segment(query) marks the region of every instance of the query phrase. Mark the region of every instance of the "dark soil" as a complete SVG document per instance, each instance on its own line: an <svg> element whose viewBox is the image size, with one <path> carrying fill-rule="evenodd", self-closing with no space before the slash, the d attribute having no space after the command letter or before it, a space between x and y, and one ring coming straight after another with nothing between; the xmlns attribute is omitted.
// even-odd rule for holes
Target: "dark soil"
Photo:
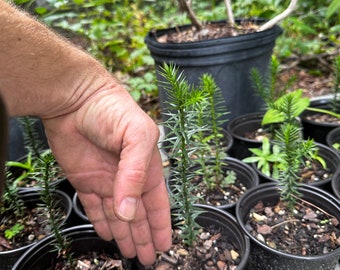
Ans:
<svg viewBox="0 0 340 270"><path fill-rule="evenodd" d="M213 206L219 206L235 204L239 199L246 191L247 189L242 182L238 179L236 179L234 184L222 185L218 185L214 188L210 190L207 187L200 176L198 176L193 179L192 183L195 188L192 196L200 197L200 203L207 204Z"/></svg>
<svg viewBox="0 0 340 270"><path fill-rule="evenodd" d="M306 116L306 119L310 121L321 123L335 124L340 125L340 119L333 116L326 114L318 113L314 113Z"/></svg>
<svg viewBox="0 0 340 270"><path fill-rule="evenodd" d="M257 30L258 26L252 22L243 21L239 26L235 27L229 25L224 22L218 23L211 23L204 25L202 29L198 30L194 26L189 28L183 29L178 29L178 31L163 35L157 38L157 41L161 43L179 43L194 42L214 39L235 36L239 35L252 33Z"/></svg>
<svg viewBox="0 0 340 270"><path fill-rule="evenodd" d="M49 270L95 270L126 270L131 269L131 265L132 261L128 259L123 259L117 254L107 254L103 252L97 252L93 251L73 258L75 264L74 267L69 267L65 260L60 260L55 266L48 269Z"/></svg>
<svg viewBox="0 0 340 270"><path fill-rule="evenodd" d="M302 200L301 199L292 212L288 211L283 203L279 203L275 205L264 205L261 201L252 209L246 226L254 237L271 247L289 254L300 255L315 255L328 253L340 246L340 237L339 222L336 218L325 212Z"/></svg>
<svg viewBox="0 0 340 270"><path fill-rule="evenodd" d="M326 168L322 168L324 167L316 160L312 160L312 161L307 160L306 162L305 160L305 164L302 164L297 174L298 178L298 182L301 183L308 184L325 181L329 180L333 175L333 173L330 169ZM273 175L269 177L273 178Z"/></svg>
<svg viewBox="0 0 340 270"><path fill-rule="evenodd" d="M22 218L18 219L13 213L6 212L0 216L1 225L0 226L0 251L6 251L16 249L28 245L37 241L41 239L47 235L51 232L49 227L46 221L48 218L46 211L41 208L36 207L31 209L27 208L26 209ZM19 233L11 239L5 239L5 231L12 228L16 224L20 224L24 225L24 229Z"/></svg>
<svg viewBox="0 0 340 270"><path fill-rule="evenodd" d="M259 129L252 131L247 131L244 135L244 137L250 140L259 141L257 142L262 142L263 138L268 138L270 140L273 136L269 130L264 128L259 128Z"/></svg>
<svg viewBox="0 0 340 270"><path fill-rule="evenodd" d="M168 252L162 253L158 253L157 259L154 265L148 268L143 268L150 270L181 270L220 269L231 270L236 268L240 261L240 255L238 250L236 250L234 245L220 232L220 228L212 226L201 231L193 248L189 248L182 243L179 236L181 232L178 230L173 230L173 236L172 247Z"/></svg>
<svg viewBox="0 0 340 270"><path fill-rule="evenodd" d="M326 168L323 168L323 167L318 161L314 160L310 161L305 162L307 166L302 166L299 171L298 174L299 178L299 182L308 184L318 182L325 181L331 178L333 174L330 169Z"/></svg>

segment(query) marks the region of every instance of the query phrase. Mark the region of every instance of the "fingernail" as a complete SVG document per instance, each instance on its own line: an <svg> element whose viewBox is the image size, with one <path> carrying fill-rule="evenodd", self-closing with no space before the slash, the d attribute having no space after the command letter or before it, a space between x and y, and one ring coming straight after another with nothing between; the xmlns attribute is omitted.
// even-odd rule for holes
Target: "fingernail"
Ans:
<svg viewBox="0 0 340 270"><path fill-rule="evenodd" d="M121 217L127 220L132 220L135 216L135 215L137 208L137 199L132 197L127 197L121 202L119 210L119 215L120 213Z"/></svg>

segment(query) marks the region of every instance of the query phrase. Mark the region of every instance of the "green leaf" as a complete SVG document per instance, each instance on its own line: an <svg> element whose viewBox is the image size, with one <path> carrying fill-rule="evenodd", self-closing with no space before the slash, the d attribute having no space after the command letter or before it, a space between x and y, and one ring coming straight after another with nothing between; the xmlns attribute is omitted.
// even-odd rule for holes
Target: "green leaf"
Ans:
<svg viewBox="0 0 340 270"><path fill-rule="evenodd" d="M43 15L47 13L47 9L44 7L36 7L35 10L36 13L40 15Z"/></svg>
<svg viewBox="0 0 340 270"><path fill-rule="evenodd" d="M326 15L326 19L328 19L334 14L338 12L339 12L340 8L340 0L333 0L330 4L327 10Z"/></svg>
<svg viewBox="0 0 340 270"><path fill-rule="evenodd" d="M285 119L285 115L283 111L281 111L285 106L287 99L291 100L293 104L291 110L292 108L292 114L296 117L300 115L303 111L307 109L310 103L310 99L306 97L302 97L303 93L302 89L299 89L292 92L290 92L282 96L275 101L273 105L265 114L262 120L262 125L264 125L283 122Z"/></svg>
<svg viewBox="0 0 340 270"><path fill-rule="evenodd" d="M269 109L265 114L262 120L262 126L275 123L279 123L283 121L284 119L284 114L277 111L278 110L273 109Z"/></svg>

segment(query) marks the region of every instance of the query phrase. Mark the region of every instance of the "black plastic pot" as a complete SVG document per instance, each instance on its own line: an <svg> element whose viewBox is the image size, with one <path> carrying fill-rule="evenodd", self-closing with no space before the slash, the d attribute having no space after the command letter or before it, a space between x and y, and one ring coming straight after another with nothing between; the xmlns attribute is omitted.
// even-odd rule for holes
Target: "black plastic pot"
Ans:
<svg viewBox="0 0 340 270"><path fill-rule="evenodd" d="M332 193L332 190L331 183L334 176L340 169L340 157L335 150L323 144L314 142L316 144L318 151L318 155L322 158L323 158L327 166L327 167L333 175L333 176L321 181L317 181L309 183L307 184L309 185L317 187L321 189ZM266 175L259 170L256 166L256 164L252 164L255 171L259 174L259 178L261 183L271 182L275 182L278 180Z"/></svg>
<svg viewBox="0 0 340 270"><path fill-rule="evenodd" d="M247 191L245 195L240 199L236 206L236 217L238 222L243 230L248 236L251 242L251 248L248 268L254 270L270 270L274 269L278 270L297 269L330 270L334 270L337 264L340 254L340 247L332 252L315 256L301 256L285 253L272 248L261 242L257 238L250 234L246 227L245 222L249 215L250 211L261 199L264 204L274 204L278 202L279 196L275 183L265 183L267 184L262 184ZM335 216L340 221L340 207L335 198L316 187L306 185L302 185L299 190L303 195L303 199L308 201L317 206L323 209L330 214Z"/></svg>
<svg viewBox="0 0 340 270"><path fill-rule="evenodd" d="M92 226L93 225L87 225L81 225L63 230L62 233L71 240L71 247L70 252L75 256L93 251L104 252L109 255L119 258L121 257L118 247L114 241L105 241L99 238ZM52 235L45 238L37 244L25 252L18 260L13 267L12 270L36 270L49 269L49 267L54 266L57 260L57 255L54 244L54 236ZM133 260L126 260L127 264L124 269L136 269L133 265Z"/></svg>
<svg viewBox="0 0 340 270"><path fill-rule="evenodd" d="M230 242L234 244L236 248L239 252L241 259L239 264L236 270L246 269L245 268L247 264L249 255L250 247L250 243L249 239L243 232L239 225L236 221L235 217L229 213L213 207L205 205L198 205L204 212L199 215L196 220L198 224L204 227L208 227L214 224L218 224L217 226L221 229L221 233L227 236Z"/></svg>
<svg viewBox="0 0 340 270"><path fill-rule="evenodd" d="M338 170L334 175L332 179L331 186L332 190L332 194L334 194L334 195L339 201L340 203L340 170Z"/></svg>
<svg viewBox="0 0 340 270"><path fill-rule="evenodd" d="M270 59L276 38L283 32L279 26L275 26L271 29L265 31L231 37L196 42L178 43L159 43L156 38L168 32L172 32L191 27L190 24L178 27L154 31L149 32L145 39L147 46L150 51L155 63L158 81L162 83L164 79L160 74L160 67L165 63L173 63L183 72L187 80L192 84L197 85L200 77L203 73L208 73L212 75L221 91L225 101L226 109L231 113L226 116L227 120L243 114L257 111L263 106L263 100L255 93L250 76L250 69L255 68L264 76L266 76ZM159 83L159 96L163 120L166 120L167 102L167 93L161 83ZM253 22L261 24L263 20L254 18ZM220 21L211 23L222 23Z"/></svg>
<svg viewBox="0 0 340 270"><path fill-rule="evenodd" d="M228 241L233 244L235 248L238 252L240 256L240 262L235 270L239 270L246 269L246 267L248 260L250 248L250 243L249 238L245 235L237 222L235 217L231 214L220 209L210 206L198 204L196 205L203 211L197 216L196 221L200 226L204 228L208 228L216 225L221 231L221 234L227 237ZM145 268L138 263L139 269L144 270ZM152 269L164 269L155 267L157 268Z"/></svg>
<svg viewBox="0 0 340 270"><path fill-rule="evenodd" d="M78 193L75 193L72 199L73 210L78 218L81 224L89 224L90 222L87 216L77 194Z"/></svg>
<svg viewBox="0 0 340 270"><path fill-rule="evenodd" d="M0 270L10 270L19 257L27 250L37 244L32 242L32 244L16 249L8 251L4 251L0 252ZM72 208L72 203L69 197L63 192L59 191L55 191L55 196L56 201L65 214L65 218L62 222L62 224L66 224L71 214ZM21 195L25 203L25 207L34 207L42 203L40 196L36 189L26 189L20 191L20 195Z"/></svg>
<svg viewBox="0 0 340 270"><path fill-rule="evenodd" d="M223 161L228 165L223 165L222 168L225 171L230 170L235 172L237 177L247 189L249 189L259 184L259 179L258 175L254 169L249 165L237 159L228 157ZM235 212L235 208L236 203L226 204L218 206L213 207L227 211L232 214L236 213ZM170 174L166 181L167 181L167 187L169 192L172 193L174 189L173 184L172 175L170 171ZM199 164L190 168L193 172L199 168ZM212 162L207 161L207 164L212 163ZM174 167L173 170L177 170Z"/></svg>
<svg viewBox="0 0 340 270"><path fill-rule="evenodd" d="M249 148L257 148L261 147L262 143L261 141L246 138L245 135L246 133L253 132L257 130L263 126L261 124L264 113L260 112L256 113L251 113L242 115L235 118L228 123L227 129L233 137L233 144L229 152L231 157L237 158L241 160L252 155Z"/></svg>
<svg viewBox="0 0 340 270"><path fill-rule="evenodd" d="M335 128L339 127L340 125L335 123L319 122L308 120L307 116L317 113L309 110L305 110L300 116L301 121L303 128L303 135L305 139L311 138L315 140L315 141L323 144L327 144L326 139L328 133ZM325 109L329 110L331 108L330 105L331 99L329 98L324 98L326 99L321 99L315 100L311 102L310 107L313 107Z"/></svg>
<svg viewBox="0 0 340 270"><path fill-rule="evenodd" d="M334 147L334 145L335 143L340 144L340 127L338 127L333 129L327 134L326 138L326 142L327 146L335 150L340 156L340 149Z"/></svg>

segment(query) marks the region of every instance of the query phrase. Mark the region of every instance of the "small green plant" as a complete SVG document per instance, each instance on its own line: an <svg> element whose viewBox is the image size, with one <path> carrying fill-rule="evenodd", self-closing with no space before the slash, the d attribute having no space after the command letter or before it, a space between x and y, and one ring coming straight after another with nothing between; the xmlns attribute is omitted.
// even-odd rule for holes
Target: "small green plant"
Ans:
<svg viewBox="0 0 340 270"><path fill-rule="evenodd" d="M294 76L290 78L286 84L284 84L282 88L278 88L277 81L280 70L280 63L276 56L272 55L269 67L269 76L264 78L256 68L251 68L251 77L255 91L263 100L267 109L280 97L284 95L289 90L296 79Z"/></svg>
<svg viewBox="0 0 340 270"><path fill-rule="evenodd" d="M262 141L262 149L249 149L254 155L244 160L246 162L258 162L257 166L264 174L275 178L279 178L279 173L280 169L286 166L285 162L283 158L283 154L288 146L284 145L283 143L279 144L275 144L278 140L277 135L280 135L280 139L282 139L282 132L284 131L286 136L293 135L288 132L294 126L299 135L298 139L302 141L302 133L298 118L302 111L308 108L310 102L308 98L301 96L303 95L302 90L299 89L292 92L289 92L283 95L274 102L271 105L265 114L262 121L262 125L277 124L279 125L274 131L274 136L271 144L267 138ZM300 164L304 162L304 158L318 161L325 169L326 167L325 161L318 155L316 150L313 148L303 156L300 157ZM283 131L281 128L285 127ZM271 161L272 158L275 161Z"/></svg>
<svg viewBox="0 0 340 270"><path fill-rule="evenodd" d="M200 83L199 88L205 93L203 101L197 106L197 126L204 127L210 131L208 132L199 131L195 136L198 142L200 142L200 146L197 152L197 161L201 166L200 173L202 173L204 183L205 183L208 190L213 190L213 188L234 184L236 177L231 171L227 171L225 176L225 174L222 167L227 165L225 161L226 154L223 150L223 138L224 138L222 125L227 121L226 116L228 113L225 107L221 91L210 74L203 74L200 78ZM209 157L212 162L206 162Z"/></svg>
<svg viewBox="0 0 340 270"><path fill-rule="evenodd" d="M299 193L298 189L300 185L298 173L300 167L302 163L304 158L313 159L310 154L316 152L314 141L310 140L302 141L301 138L301 132L299 128L295 125L290 123L284 122L277 131L276 134L277 141L275 143L280 146L283 161L279 171L279 175L278 179L281 199L286 202L289 209L293 210L296 202L296 198L301 196L300 191Z"/></svg>
<svg viewBox="0 0 340 270"><path fill-rule="evenodd" d="M340 149L340 143L334 143L332 146L333 148L339 151Z"/></svg>
<svg viewBox="0 0 340 270"><path fill-rule="evenodd" d="M191 156L199 147L193 137L198 132L204 131L204 128L195 126L196 120L197 104L203 101L205 97L203 92L199 89L195 88L188 84L184 77L183 73L181 73L172 65L165 64L162 71L162 75L165 79L164 86L167 90L169 100L168 107L168 119L163 125L169 129L169 131L164 142L166 144L172 158L178 161L177 163L176 170L173 170L174 191L172 193L173 214L177 225L182 231L182 241L190 246L193 244L198 234L200 226L196 223L195 219L200 212L194 205L200 199L196 196L192 196L192 192L194 188L191 182L194 176L190 168L194 162Z"/></svg>
<svg viewBox="0 0 340 270"><path fill-rule="evenodd" d="M25 208L24 204L19 195L19 187L27 178L34 182L38 192L40 192L40 198L42 202L39 206L43 211L38 211L47 224L56 239L54 244L59 256L65 260L71 268L74 263L72 259L72 254L68 253L70 241L61 233L62 226L61 226L64 215L60 210L58 203L55 199L55 185L51 185L51 180L60 173L60 168L56 165L56 161L50 149L43 151L37 135L36 131L33 127L36 119L25 117L21 120L23 124L25 142L28 152L27 158L24 162L14 161L8 161L6 165L8 169L5 193L4 194L4 205L15 212L19 220L23 216ZM9 237L13 237L19 233L24 229L24 225L19 222L5 232ZM22 170L15 179L10 169L13 168Z"/></svg>
<svg viewBox="0 0 340 270"><path fill-rule="evenodd" d="M292 210L296 202L296 198L301 195L298 189L300 185L298 173L301 166L306 160L314 160L317 156L317 150L313 140L303 140L301 134L302 134L300 125L296 120L296 116L309 104L309 100L301 97L302 92L298 90L294 92L286 94L278 99L273 105L272 112L269 118L264 117L264 120L272 120L275 118L280 119L280 123L279 128L275 130L275 138L273 141L273 145L278 147L281 158L281 164L279 167L278 183L281 200L287 203L288 208Z"/></svg>
<svg viewBox="0 0 340 270"><path fill-rule="evenodd" d="M1 213L3 214L9 211L13 212L16 217L18 220L24 216L24 213L26 208L22 199L19 194L18 181L22 181L20 176L19 179L15 179L10 171L6 171L6 178L4 192L3 191L2 199L0 203L1 207Z"/></svg>
<svg viewBox="0 0 340 270"><path fill-rule="evenodd" d="M36 177L39 186L41 187L40 192L40 196L43 203L41 208L46 209L49 217L47 221L54 235L56 240L54 244L55 248L58 253L58 258L61 258L65 260L69 267L73 267L75 262L72 259L72 255L69 251L70 244L70 240L61 233L62 226L63 214L60 210L54 196L55 187L49 183L54 174L53 170L55 163L54 157L50 151L46 151L41 154L39 160L39 164L36 171L31 173L31 177Z"/></svg>
<svg viewBox="0 0 340 270"><path fill-rule="evenodd" d="M283 161L281 154L280 149L278 145L273 145L271 148L270 140L265 137L262 141L262 148L251 148L249 149L253 155L244 159L243 158L243 162L250 163L256 163L259 170L264 174L273 178L277 179L279 175L279 168Z"/></svg>
<svg viewBox="0 0 340 270"><path fill-rule="evenodd" d="M19 121L22 125L24 129L24 134L23 132L25 146L27 150L28 153L31 153L31 157L36 158L40 157L40 152L43 148L43 146L42 142L39 137L39 135L35 127L38 121L38 118L35 118L27 116L19 117Z"/></svg>
<svg viewBox="0 0 340 270"><path fill-rule="evenodd" d="M6 229L5 232L5 237L10 240L20 233L24 228L24 225L17 223L10 228L11 229Z"/></svg>
<svg viewBox="0 0 340 270"><path fill-rule="evenodd" d="M270 124L277 123L287 122L291 124L298 125L298 121L297 118L303 111L307 109L310 103L309 99L303 96L303 90L299 89L292 92L287 93L276 100L269 108L266 112L262 120L262 125L266 125ZM292 106L288 107L284 107L288 100L290 100Z"/></svg>
<svg viewBox="0 0 340 270"><path fill-rule="evenodd" d="M34 172L35 168L34 166L35 166L32 161L32 154L33 153L29 152L25 161L22 162L18 161L7 161L6 164L7 169L9 170L12 168L16 168L21 170L21 172L19 176L15 179L15 182L17 186L22 186L25 179L27 179L30 174L30 173ZM10 181L11 177L8 177L8 181Z"/></svg>

